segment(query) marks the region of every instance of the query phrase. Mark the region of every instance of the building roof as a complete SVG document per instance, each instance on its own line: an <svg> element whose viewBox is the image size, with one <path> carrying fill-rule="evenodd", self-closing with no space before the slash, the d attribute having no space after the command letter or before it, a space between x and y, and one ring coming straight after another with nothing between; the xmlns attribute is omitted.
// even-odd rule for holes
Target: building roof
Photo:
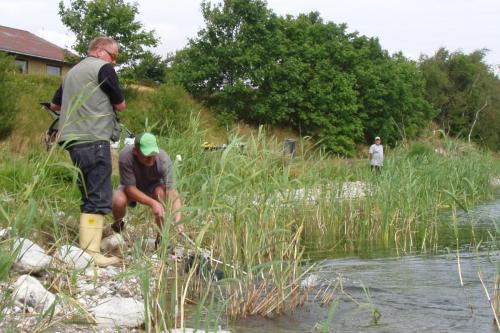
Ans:
<svg viewBox="0 0 500 333"><path fill-rule="evenodd" d="M0 25L0 51L18 54L51 60L61 62L66 62L64 58L65 49L62 48L54 44L27 31L8 27Z"/></svg>

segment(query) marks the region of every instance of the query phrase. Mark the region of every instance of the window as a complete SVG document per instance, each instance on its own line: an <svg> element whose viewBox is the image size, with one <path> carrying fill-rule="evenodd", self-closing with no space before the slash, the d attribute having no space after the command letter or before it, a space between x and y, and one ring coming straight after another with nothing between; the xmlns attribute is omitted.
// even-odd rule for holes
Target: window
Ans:
<svg viewBox="0 0 500 333"><path fill-rule="evenodd" d="M48 65L47 66L47 74L50 75L60 76L61 74L61 68L60 66Z"/></svg>
<svg viewBox="0 0 500 333"><path fill-rule="evenodd" d="M27 73L28 65L27 61L25 60L20 59L16 59L15 62L16 67L19 73Z"/></svg>

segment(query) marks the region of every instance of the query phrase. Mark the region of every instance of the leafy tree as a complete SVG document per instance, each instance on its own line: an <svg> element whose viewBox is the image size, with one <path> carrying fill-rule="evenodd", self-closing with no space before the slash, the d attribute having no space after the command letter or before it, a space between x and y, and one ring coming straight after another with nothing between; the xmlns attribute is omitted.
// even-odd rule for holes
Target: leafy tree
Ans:
<svg viewBox="0 0 500 333"><path fill-rule="evenodd" d="M213 5L206 1L201 4L206 25L183 51L178 52L172 60L171 80L180 83L195 96L216 108L224 119L243 119L249 122L291 126L305 135L312 135L329 150L346 155L353 153L356 143L363 142L371 136L383 134L393 138L400 136L401 131L410 137L416 135L419 129L431 119L431 109L423 95L423 82L415 64L400 56L392 58L381 48L377 39L360 36L356 33L348 33L346 25L323 21L317 12L281 17L268 10L265 2L260 0L226 0L222 3Z"/></svg>
<svg viewBox="0 0 500 333"><path fill-rule="evenodd" d="M148 31L144 30L142 24L134 19L138 12L137 3L130 4L122 0L71 0L67 8L62 0L59 3L59 14L63 23L76 35L76 41L73 47L78 54L82 56L86 56L89 43L93 38L102 35L111 37L120 43L120 54L118 58L118 63L124 64L129 66L146 54L145 47L153 47L157 45L158 39L155 35L154 30Z"/></svg>
<svg viewBox="0 0 500 333"><path fill-rule="evenodd" d="M141 60L135 63L130 67L120 71L121 76L127 80L131 80L137 82L148 84L156 84L165 83L165 78L167 70L167 60L158 55L154 54L148 50L143 56Z"/></svg>
<svg viewBox="0 0 500 333"><path fill-rule="evenodd" d="M435 119L445 131L452 135L464 137L469 140L486 144L489 148L500 148L500 139L496 131L500 125L500 105L499 100L500 82L484 61L486 50L478 50L466 55L462 51L450 52L442 47L431 57L422 56L419 65L426 81L426 97L438 112Z"/></svg>
<svg viewBox="0 0 500 333"><path fill-rule="evenodd" d="M368 87L368 91L363 94L362 109L361 113L367 118L365 122L365 136L371 140L377 135L384 137L387 143L394 143L399 140L403 140L415 138L428 126L435 114L434 110L425 98L425 82L423 76L418 70L416 63L407 59L401 53L393 55L390 59L375 67L377 72L376 81Z"/></svg>

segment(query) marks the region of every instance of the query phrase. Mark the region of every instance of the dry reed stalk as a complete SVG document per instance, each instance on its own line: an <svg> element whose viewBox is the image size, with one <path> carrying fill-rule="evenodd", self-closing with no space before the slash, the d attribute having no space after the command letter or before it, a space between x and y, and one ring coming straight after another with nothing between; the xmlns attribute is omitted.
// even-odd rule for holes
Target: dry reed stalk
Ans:
<svg viewBox="0 0 500 333"><path fill-rule="evenodd" d="M457 241L457 261L458 271L460 282L460 286L461 286L468 304L469 304L469 307L472 313L474 313L474 307L471 305L469 296L464 286L463 278L460 261L460 257L458 249L458 239Z"/></svg>
<svg viewBox="0 0 500 333"><path fill-rule="evenodd" d="M272 305L272 304L277 296L278 292L276 288L277 287L273 287L265 296L260 303L256 305L254 309L250 314L255 315L255 314L259 314L263 315L266 312L265 309Z"/></svg>
<svg viewBox="0 0 500 333"><path fill-rule="evenodd" d="M342 283L338 281L337 282L332 289L331 286L334 284L332 283L330 284L326 287L321 299L320 304L322 306L329 305L333 300L335 296L335 292L340 284ZM331 288L331 292L330 290Z"/></svg>
<svg viewBox="0 0 500 333"><path fill-rule="evenodd" d="M276 297L275 302L277 303L270 307L269 307L267 311L266 310L266 315L268 315L270 314L277 309L278 309L277 313L281 312L279 310L280 305L282 304L291 297L293 297L292 295L295 293L300 286L297 284L286 296L282 297ZM280 293L280 289L277 289L277 293ZM288 306L291 303L287 303ZM285 304L283 307L286 308Z"/></svg>
<svg viewBox="0 0 500 333"><path fill-rule="evenodd" d="M494 320L498 330L500 331L500 323L498 319L497 312L497 311L494 304L490 297L489 293L484 283L481 272L478 272L478 275L485 292L486 295L491 308L492 308L493 314L494 316ZM497 279L496 283L498 281Z"/></svg>
<svg viewBox="0 0 500 333"><path fill-rule="evenodd" d="M311 292L313 288L311 287L307 287L309 288L304 289L303 293L300 295L300 299L297 302L297 306L303 306L308 299Z"/></svg>
<svg viewBox="0 0 500 333"><path fill-rule="evenodd" d="M457 258L457 265L458 271L460 282L461 287L463 288L464 286L462 274L460 262L460 257L458 249L457 250L457 254L456 252ZM457 246L458 248L458 243Z"/></svg>
<svg viewBox="0 0 500 333"><path fill-rule="evenodd" d="M500 294L499 290L500 280L500 275L497 273L495 277L494 290L494 295L493 304L495 311L497 317L500 311L499 305L500 307Z"/></svg>

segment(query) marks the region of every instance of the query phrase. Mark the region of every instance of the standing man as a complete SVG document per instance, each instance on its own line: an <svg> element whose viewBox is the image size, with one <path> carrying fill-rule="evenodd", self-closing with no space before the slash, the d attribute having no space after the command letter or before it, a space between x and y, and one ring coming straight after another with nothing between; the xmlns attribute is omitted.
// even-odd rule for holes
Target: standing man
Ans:
<svg viewBox="0 0 500 333"><path fill-rule="evenodd" d="M376 172L380 173L384 158L383 145L381 145L381 140L379 136L375 137L375 143L370 146L369 151L369 158L371 166L372 171L376 171Z"/></svg>
<svg viewBox="0 0 500 333"><path fill-rule="evenodd" d="M55 111L61 111L59 126L59 135L58 142L68 150L73 164L80 170L79 185L82 199L79 234L80 247L93 256L95 263L100 266L105 266L118 263L119 259L115 257L105 257L100 252L100 244L102 235L104 216L112 210L111 157L110 140L119 138L119 125L115 111L122 112L126 106L123 94L118 82L118 78L113 66L118 56L119 44L110 37L98 37L91 41L88 50L88 56L71 69L66 75L61 85L52 99L51 109Z"/></svg>
<svg viewBox="0 0 500 333"><path fill-rule="evenodd" d="M177 229L179 233L184 233L184 226L180 224L182 203L178 193L174 187L173 170L173 166L170 157L166 154L164 150L159 149L156 138L153 134L145 132L135 138L134 145L129 145L124 148L119 156L119 165L120 185L113 197L113 215L116 222L111 226L115 232L121 232L124 227L124 223L123 219L126 213L127 205L134 207L137 202L146 205L150 207L155 217L155 221L159 229L157 240L157 245L159 241L164 220L165 214L164 204L168 202L174 215L174 223L177 224Z"/></svg>

